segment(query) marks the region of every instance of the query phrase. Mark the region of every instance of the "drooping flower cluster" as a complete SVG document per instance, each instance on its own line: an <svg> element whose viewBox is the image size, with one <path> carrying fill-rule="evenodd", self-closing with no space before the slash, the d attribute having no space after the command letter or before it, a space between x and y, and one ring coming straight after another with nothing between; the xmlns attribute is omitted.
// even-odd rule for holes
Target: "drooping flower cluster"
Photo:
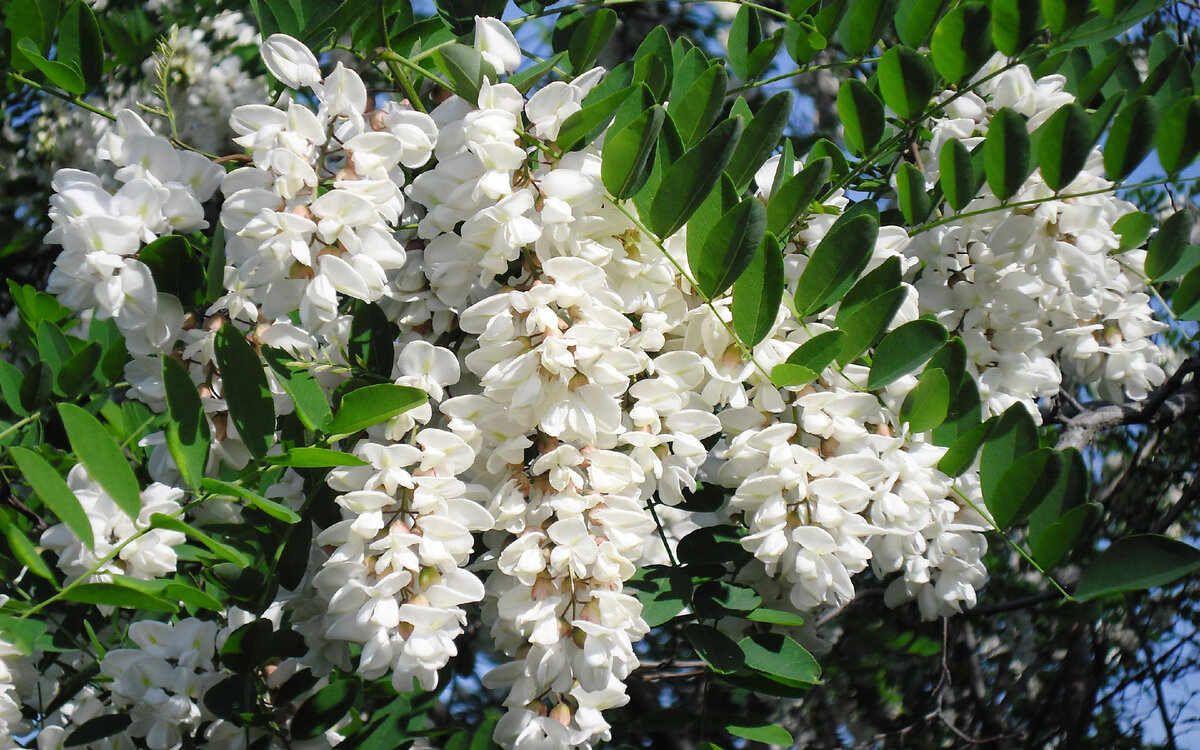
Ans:
<svg viewBox="0 0 1200 750"><path fill-rule="evenodd" d="M213 346L219 330L290 353L331 395L364 365L352 355L356 311L378 311L399 330L381 377L428 392L430 403L374 426L350 450L358 460L327 473L338 519L316 529L301 582L271 606L304 636L309 653L297 659L318 674L354 669L366 680L389 678L396 691L433 690L477 612L498 653L485 685L508 690L495 739L513 748L591 747L611 736L603 711L627 703L625 681L639 664L634 645L650 631L627 584L641 565L664 562L696 521L678 506L703 482L729 494L715 517L745 531L740 544L756 561L741 574L772 606L804 612L844 605L855 596L855 578L869 569L888 582L888 604L914 599L928 618L972 607L985 577L986 528L977 473L951 478L937 468L945 450L899 415L917 376L869 389L866 366L831 364L805 385L778 387L769 373L805 343L835 326L837 306L803 318L785 301L763 341L748 350L734 334L730 297L705 300L687 263L687 230L657 239L643 227L635 203L613 201L600 178L604 138L565 154L556 142L561 128L605 74L600 68L525 95L506 80L483 80L474 101L451 94L427 115L405 101L376 101L358 73L338 62L329 73L300 41L276 34L262 45L265 66L297 96L234 108L229 121L248 163L227 173L201 156L178 150L127 111L99 152L117 167L115 189L92 173L66 169L56 177L50 241L64 245L50 287L72 309L115 319L134 356L126 370L132 395L161 412L166 406L159 354L182 361L198 391L213 435L209 473L245 467L252 457L227 412L237 373L221 372ZM891 329L931 312L963 339L990 413L1056 392L1063 368L1107 392L1139 397L1161 379L1136 251L1115 257L1111 224L1127 208L1110 200L1069 199L963 218L911 238L898 226L880 229L867 270L894 263L906 279ZM100 664L113 706L129 710L132 734L156 750L199 744L208 716L199 698L215 680L216 622L187 619L173 625L140 620L129 631L137 648L110 651ZM151 514L179 515L184 494L173 459L153 435L154 453L139 519L129 519L79 465L68 477L97 538L90 551L62 524L41 537L71 581L120 548L97 574L152 578L175 571L182 533L146 528ZM223 290L212 304L192 310L159 289L139 253L157 237L206 229L203 206L219 189ZM948 137L978 138L995 108L1009 105L1036 120L1068 100L1051 80L1036 83L1018 66L955 100L949 117L935 122L926 165L935 180L937 146ZM785 300L849 200L839 190L797 227L784 248ZM478 18L474 47L501 77L518 67L522 53L503 22ZM266 494L294 510L305 506L303 476L290 470ZM187 517L198 524L239 522L238 507L209 498ZM264 368L279 416L295 407L271 368ZM755 176L761 198L767 198L780 159L774 157ZM1051 196L1035 175L1014 200ZM1085 170L1068 192L1090 190L1099 178ZM4 670L0 667L0 723L8 719ZM211 742L227 740L229 725L207 725ZM984 195L971 208L998 204Z"/></svg>

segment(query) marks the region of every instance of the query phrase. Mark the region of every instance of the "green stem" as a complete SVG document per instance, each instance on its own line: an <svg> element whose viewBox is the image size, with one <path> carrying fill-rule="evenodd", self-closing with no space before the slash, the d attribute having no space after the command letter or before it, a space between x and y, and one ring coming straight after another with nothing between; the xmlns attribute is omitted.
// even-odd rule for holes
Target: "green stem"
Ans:
<svg viewBox="0 0 1200 750"><path fill-rule="evenodd" d="M881 58L859 58L850 59L813 66L806 66L793 71L743 85L729 90L728 94L733 94L807 73L828 69L865 63L878 62Z"/></svg>
<svg viewBox="0 0 1200 750"><path fill-rule="evenodd" d="M19 83L36 89L56 97L113 121L117 120L116 115L86 102L77 95L51 88L30 79L19 73L9 71L8 74L10 78Z"/></svg>
<svg viewBox="0 0 1200 750"><path fill-rule="evenodd" d="M10 434L30 423L37 420L41 415L41 409L32 414L14 423L0 432L0 440L2 440Z"/></svg>

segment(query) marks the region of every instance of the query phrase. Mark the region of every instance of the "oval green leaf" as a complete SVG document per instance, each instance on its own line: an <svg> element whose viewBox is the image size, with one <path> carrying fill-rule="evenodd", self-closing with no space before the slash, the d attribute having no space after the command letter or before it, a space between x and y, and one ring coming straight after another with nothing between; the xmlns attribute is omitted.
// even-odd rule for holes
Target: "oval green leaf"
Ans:
<svg viewBox="0 0 1200 750"><path fill-rule="evenodd" d="M131 518L137 519L141 509L140 488L133 471L119 445L95 417L83 409L72 404L62 403L57 408L73 451L87 469L88 473L112 498L119 508Z"/></svg>
<svg viewBox="0 0 1200 750"><path fill-rule="evenodd" d="M804 317L820 312L842 297L852 286L871 258L879 230L878 212L873 202L865 201L855 205L840 216L812 253L797 284L795 299L798 315Z"/></svg>
<svg viewBox="0 0 1200 750"><path fill-rule="evenodd" d="M859 80L851 78L844 81L841 86L837 98L837 108L842 120L845 140L851 151L860 155L864 154L877 143L882 136L884 127L883 108L879 100L871 90Z"/></svg>
<svg viewBox="0 0 1200 750"><path fill-rule="evenodd" d="M880 61L878 71L879 86L884 102L903 119L911 119L922 115L931 98L937 81L936 72L925 56L908 47L895 46L886 51Z"/></svg>
<svg viewBox="0 0 1200 750"><path fill-rule="evenodd" d="M1099 554L1082 572L1073 596L1082 601L1087 601L1111 594L1148 589L1173 582L1200 569L1200 550L1186 543L1161 535L1145 534L1120 539Z"/></svg>
<svg viewBox="0 0 1200 750"><path fill-rule="evenodd" d="M382 422L420 405L426 401L427 395L417 388L392 384L376 384L350 391L343 396L337 413L329 423L327 429L328 433L335 435L350 434Z"/></svg>
<svg viewBox="0 0 1200 750"><path fill-rule="evenodd" d="M210 447L210 434L209 427L197 389L180 363L169 356L162 355L162 371L166 395L168 420L165 426L166 443L183 479L189 487L198 488L203 479Z"/></svg>
<svg viewBox="0 0 1200 750"><path fill-rule="evenodd" d="M254 456L261 458L274 441L275 421L274 403L267 382L262 362L241 331L231 324L227 324L216 333L214 348L215 357L222 374L223 395L228 406L229 413L241 439Z"/></svg>
<svg viewBox="0 0 1200 750"><path fill-rule="evenodd" d="M886 334L875 349L867 384L868 389L875 390L883 387L920 367L946 343L948 336L945 327L935 321L919 319L904 324Z"/></svg>
<svg viewBox="0 0 1200 750"><path fill-rule="evenodd" d="M626 126L615 133L610 130L606 138L602 153L601 177L606 189L618 200L627 198L638 192L645 183L648 177L656 141L666 115L663 108L656 104L635 118Z"/></svg>
<svg viewBox="0 0 1200 750"><path fill-rule="evenodd" d="M77 497L56 470L38 454L28 448L20 447L12 447L9 452L22 476L45 506L53 512L83 543L90 550L94 548L94 540L93 531L88 517Z"/></svg>
<svg viewBox="0 0 1200 750"><path fill-rule="evenodd" d="M766 212L762 202L754 198L749 198L740 202L722 215L705 241L698 257L692 257L690 250L688 261L694 275L698 291L707 299L712 299L724 292L735 282L749 265L758 246L762 242L766 227Z"/></svg>
<svg viewBox="0 0 1200 750"><path fill-rule="evenodd" d="M984 147L984 158L986 179L991 190L1003 201L1007 200L1020 189L1032 170L1030 139L1023 116L1006 106L995 114L990 124Z"/></svg>
<svg viewBox="0 0 1200 750"><path fill-rule="evenodd" d="M781 248L777 239L768 232L760 244L746 270L734 285L731 310L735 332L745 345L752 347L765 339L774 325L779 311L784 289L784 266Z"/></svg>

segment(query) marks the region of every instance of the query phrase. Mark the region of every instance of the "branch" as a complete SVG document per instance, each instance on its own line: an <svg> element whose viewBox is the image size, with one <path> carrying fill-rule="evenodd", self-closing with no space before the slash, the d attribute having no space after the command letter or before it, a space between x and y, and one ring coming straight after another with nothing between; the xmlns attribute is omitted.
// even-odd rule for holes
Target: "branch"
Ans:
<svg viewBox="0 0 1200 750"><path fill-rule="evenodd" d="M1200 369L1200 358L1193 357L1185 361L1165 383L1149 395L1145 401L1120 404L1090 403L1085 405L1082 412L1059 420L1066 428L1055 446L1060 450L1069 447L1081 449L1090 443L1098 432L1115 426L1137 424L1168 425L1184 416L1200 411L1200 393L1194 380L1185 384L1187 376Z"/></svg>

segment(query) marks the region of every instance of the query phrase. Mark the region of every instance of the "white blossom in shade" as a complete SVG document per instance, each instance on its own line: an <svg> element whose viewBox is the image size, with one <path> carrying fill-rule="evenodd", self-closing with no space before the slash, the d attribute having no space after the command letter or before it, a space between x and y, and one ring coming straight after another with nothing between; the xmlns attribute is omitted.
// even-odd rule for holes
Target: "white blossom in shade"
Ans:
<svg viewBox="0 0 1200 750"><path fill-rule="evenodd" d="M513 34L503 22L496 18L475 16L474 47L492 67L500 75L514 72L520 65L523 59L522 53Z"/></svg>
<svg viewBox="0 0 1200 750"><path fill-rule="evenodd" d="M15 738L27 734L30 728L22 715L22 700L15 684L15 674L20 668L20 663L27 657L15 646L0 635L0 748L6 749L19 747L15 743ZM4 604L8 597L0 597L0 605Z"/></svg>
<svg viewBox="0 0 1200 750"><path fill-rule="evenodd" d="M177 555L173 548L184 543L185 537L181 532L164 529L149 529L130 542L130 537L149 526L153 513L176 516L182 511L180 501L184 495L182 490L155 483L141 492L141 509L137 518L130 518L116 503L88 474L82 464L76 464L68 474L67 483L79 501L92 528L95 545L89 550L64 523L48 528L41 537L42 545L58 553L58 567L73 581L86 574L105 557L121 546L115 558L101 566L92 579L101 581L112 575L126 575L143 580L165 576L176 569Z"/></svg>
<svg viewBox="0 0 1200 750"><path fill-rule="evenodd" d="M295 89L314 86L322 79L317 59L307 47L292 37L282 34L273 34L264 41L261 48L263 62L271 73L288 87Z"/></svg>

